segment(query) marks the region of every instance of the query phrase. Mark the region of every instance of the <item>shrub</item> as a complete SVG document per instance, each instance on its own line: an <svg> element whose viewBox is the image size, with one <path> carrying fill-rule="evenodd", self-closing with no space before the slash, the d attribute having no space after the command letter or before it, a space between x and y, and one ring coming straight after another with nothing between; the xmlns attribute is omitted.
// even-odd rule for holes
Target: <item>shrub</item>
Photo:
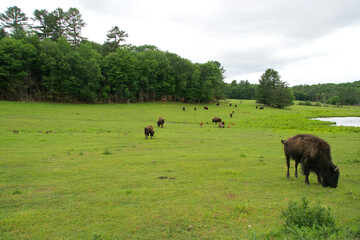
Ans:
<svg viewBox="0 0 360 240"><path fill-rule="evenodd" d="M311 207L305 197L304 199L303 197L301 205L293 201L289 201L288 207L284 212L283 210L282 217L286 219L285 226L286 229L290 229L295 227L300 228L304 227L313 229L315 228L319 229L323 227L335 228L335 222L333 218L330 213L330 209L327 209L317 204Z"/></svg>

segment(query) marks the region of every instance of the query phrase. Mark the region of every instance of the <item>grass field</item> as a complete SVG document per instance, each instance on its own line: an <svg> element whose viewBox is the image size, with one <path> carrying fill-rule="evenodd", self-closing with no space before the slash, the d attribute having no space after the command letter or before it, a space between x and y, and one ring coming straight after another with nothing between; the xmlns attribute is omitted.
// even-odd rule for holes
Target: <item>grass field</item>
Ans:
<svg viewBox="0 0 360 240"><path fill-rule="evenodd" d="M209 110L204 110L202 105L170 103L118 104L98 105L0 102L0 239L254 239L259 238L284 239L282 213L290 200L299 201L305 197L312 203L317 202L330 210L339 226L360 226L360 128L332 126L328 123L307 119L322 116L360 116L360 107L316 107L295 105L283 110L270 108L258 111L254 100L227 100L218 105L208 104ZM300 133L311 133L324 139L330 143L333 161L341 171L337 189L321 187L317 182L315 174L310 174L310 187L304 184L304 175L294 178L294 161L291 162L290 179L286 179L286 165L281 140ZM155 134L153 138L145 140L144 127L148 125L154 125ZM220 129L210 121L216 116L222 118L228 128ZM165 120L164 128L158 128L155 123L161 115ZM199 125L200 121L204 122L203 129ZM228 115L235 111L233 118Z"/></svg>

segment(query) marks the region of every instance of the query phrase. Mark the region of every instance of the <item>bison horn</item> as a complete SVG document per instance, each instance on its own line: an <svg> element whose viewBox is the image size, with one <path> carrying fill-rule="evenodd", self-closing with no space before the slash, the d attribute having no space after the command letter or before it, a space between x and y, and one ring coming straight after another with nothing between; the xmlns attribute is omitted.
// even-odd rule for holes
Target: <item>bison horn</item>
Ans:
<svg viewBox="0 0 360 240"><path fill-rule="evenodd" d="M339 168L337 166L334 170L334 172L338 172L339 170Z"/></svg>

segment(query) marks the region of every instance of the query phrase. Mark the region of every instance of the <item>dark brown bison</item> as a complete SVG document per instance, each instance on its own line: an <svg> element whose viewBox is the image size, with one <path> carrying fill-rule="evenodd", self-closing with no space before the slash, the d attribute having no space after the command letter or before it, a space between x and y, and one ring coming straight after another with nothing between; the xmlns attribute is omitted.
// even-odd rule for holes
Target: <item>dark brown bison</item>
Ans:
<svg viewBox="0 0 360 240"><path fill-rule="evenodd" d="M206 106L203 107L205 108L203 109L208 110L208 107Z"/></svg>
<svg viewBox="0 0 360 240"><path fill-rule="evenodd" d="M196 107L194 107L194 111L196 111Z"/></svg>
<svg viewBox="0 0 360 240"><path fill-rule="evenodd" d="M145 128L145 139L147 139L150 133L151 138L152 138L155 132L153 129L154 128L150 125L146 127Z"/></svg>
<svg viewBox="0 0 360 240"><path fill-rule="evenodd" d="M183 107L183 111L185 111L185 107Z"/></svg>
<svg viewBox="0 0 360 240"><path fill-rule="evenodd" d="M225 123L224 122L220 122L219 124L219 128L225 128Z"/></svg>
<svg viewBox="0 0 360 240"><path fill-rule="evenodd" d="M163 127L165 121L166 120L161 117L160 116L157 122L158 127L162 126L160 127L164 128Z"/></svg>
<svg viewBox="0 0 360 240"><path fill-rule="evenodd" d="M261 105L260 110L264 109L264 106L262 106Z"/></svg>
<svg viewBox="0 0 360 240"><path fill-rule="evenodd" d="M233 115L231 112L230 115L231 119Z"/></svg>
<svg viewBox="0 0 360 240"><path fill-rule="evenodd" d="M217 117L214 117L212 120L213 123L217 123L222 121L222 119Z"/></svg>
<svg viewBox="0 0 360 240"><path fill-rule="evenodd" d="M234 106L237 107L237 105Z"/></svg>
<svg viewBox="0 0 360 240"><path fill-rule="evenodd" d="M297 171L297 167L299 163L301 163L303 172L305 176L305 183L310 185L308 177L311 171L316 173L318 182L324 186L324 187L329 186L333 188L337 187L339 175L339 168L334 165L331 160L330 147L328 143L324 140L317 137L313 135L307 134L300 134L295 136L291 137L286 140L280 140L284 145L284 151L286 159L287 167L287 178L289 178L290 157L295 161L295 177L298 177Z"/></svg>
<svg viewBox="0 0 360 240"><path fill-rule="evenodd" d="M232 106L231 102L229 105L230 106Z"/></svg>

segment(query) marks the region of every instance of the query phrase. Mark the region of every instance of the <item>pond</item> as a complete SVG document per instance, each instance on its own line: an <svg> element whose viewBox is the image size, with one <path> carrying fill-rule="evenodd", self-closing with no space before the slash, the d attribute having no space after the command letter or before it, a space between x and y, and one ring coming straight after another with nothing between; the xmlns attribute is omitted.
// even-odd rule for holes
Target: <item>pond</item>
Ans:
<svg viewBox="0 0 360 240"><path fill-rule="evenodd" d="M345 126L360 127L360 117L333 117L329 118L310 118L313 120L317 120L330 122L334 122L337 123L332 126Z"/></svg>

